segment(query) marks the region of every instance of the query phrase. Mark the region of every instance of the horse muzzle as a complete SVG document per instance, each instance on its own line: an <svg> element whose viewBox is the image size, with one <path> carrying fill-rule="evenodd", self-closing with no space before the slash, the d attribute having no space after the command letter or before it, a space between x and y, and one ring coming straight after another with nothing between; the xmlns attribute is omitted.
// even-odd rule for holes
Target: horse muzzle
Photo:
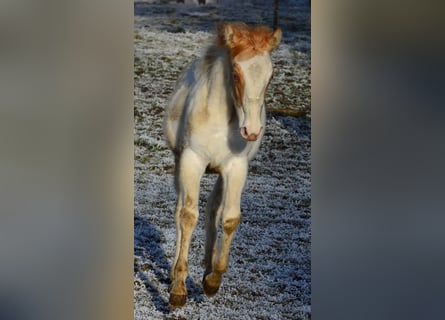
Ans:
<svg viewBox="0 0 445 320"><path fill-rule="evenodd" d="M261 134L263 129L261 126L258 132L252 132L248 131L247 127L242 127L240 130L241 136L247 141L256 141Z"/></svg>

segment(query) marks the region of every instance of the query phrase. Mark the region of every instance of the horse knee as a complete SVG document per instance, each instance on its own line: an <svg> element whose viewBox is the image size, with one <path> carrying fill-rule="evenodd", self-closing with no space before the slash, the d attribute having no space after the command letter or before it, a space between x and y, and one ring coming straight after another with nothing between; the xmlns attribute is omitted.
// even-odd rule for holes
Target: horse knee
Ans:
<svg viewBox="0 0 445 320"><path fill-rule="evenodd" d="M223 221L223 229L225 233L229 235L233 233L236 229L239 224L240 220L240 217L238 216L236 217L225 219Z"/></svg>
<svg viewBox="0 0 445 320"><path fill-rule="evenodd" d="M175 268L177 270L174 270L178 273L184 272L188 272L188 265L186 261L178 261L178 262Z"/></svg>
<svg viewBox="0 0 445 320"><path fill-rule="evenodd" d="M196 211L185 207L181 211L181 216L180 214L181 220L181 225L183 229L188 229L186 230L194 229L198 219L198 214Z"/></svg>

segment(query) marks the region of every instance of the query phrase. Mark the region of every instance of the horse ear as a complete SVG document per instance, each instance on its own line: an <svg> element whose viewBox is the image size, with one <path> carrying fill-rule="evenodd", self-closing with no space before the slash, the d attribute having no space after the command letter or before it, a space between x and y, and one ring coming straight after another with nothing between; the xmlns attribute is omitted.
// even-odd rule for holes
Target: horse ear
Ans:
<svg viewBox="0 0 445 320"><path fill-rule="evenodd" d="M282 37L282 32L281 28L277 28L272 34L269 40L269 45L270 51L271 51L277 47L281 41Z"/></svg>
<svg viewBox="0 0 445 320"><path fill-rule="evenodd" d="M234 45L235 41L234 40L234 31L231 24L229 23L222 23L222 22L217 24L217 45L222 46L227 45L231 49Z"/></svg>

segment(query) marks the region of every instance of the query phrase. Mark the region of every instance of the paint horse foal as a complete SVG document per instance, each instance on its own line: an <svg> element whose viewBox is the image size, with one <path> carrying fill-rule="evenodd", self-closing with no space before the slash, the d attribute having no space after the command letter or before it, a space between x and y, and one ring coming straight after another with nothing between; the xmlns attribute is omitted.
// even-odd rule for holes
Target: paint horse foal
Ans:
<svg viewBox="0 0 445 320"><path fill-rule="evenodd" d="M203 290L209 297L216 293L221 283L222 274L227 270L230 243L240 220L240 200L247 174L248 162L258 150L264 130L266 116L264 102L265 92L272 75L272 66L270 53L281 41L281 29L273 30L263 26L250 27L243 23L226 23L218 25L217 41L207 51L202 59L192 63L180 78L166 111L165 124L166 139L175 156L176 172L176 188L178 197L175 215L177 237L175 258L171 271L171 287L169 303L172 308L182 307L186 303L187 291L185 283L188 272L188 254L191 237L198 218L198 204L200 180L206 169L220 174L207 203L206 215L205 270L203 281ZM216 243L218 224L222 216L222 238L217 249Z"/></svg>

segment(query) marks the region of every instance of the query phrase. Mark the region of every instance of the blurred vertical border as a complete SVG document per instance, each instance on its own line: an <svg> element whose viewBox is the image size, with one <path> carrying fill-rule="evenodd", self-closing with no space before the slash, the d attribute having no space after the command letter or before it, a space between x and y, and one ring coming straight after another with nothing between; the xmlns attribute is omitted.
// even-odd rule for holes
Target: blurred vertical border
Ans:
<svg viewBox="0 0 445 320"><path fill-rule="evenodd" d="M445 118L444 9L439 3L415 1L312 1L312 131L312 154L313 158L312 185L313 224L312 259L312 313L315 319L444 319L443 295L445 260L444 206Z"/></svg>
<svg viewBox="0 0 445 320"><path fill-rule="evenodd" d="M0 3L0 257L0 319L132 319L133 289L132 258L133 234L133 1L86 0L74 1L53 1L7 0Z"/></svg>

